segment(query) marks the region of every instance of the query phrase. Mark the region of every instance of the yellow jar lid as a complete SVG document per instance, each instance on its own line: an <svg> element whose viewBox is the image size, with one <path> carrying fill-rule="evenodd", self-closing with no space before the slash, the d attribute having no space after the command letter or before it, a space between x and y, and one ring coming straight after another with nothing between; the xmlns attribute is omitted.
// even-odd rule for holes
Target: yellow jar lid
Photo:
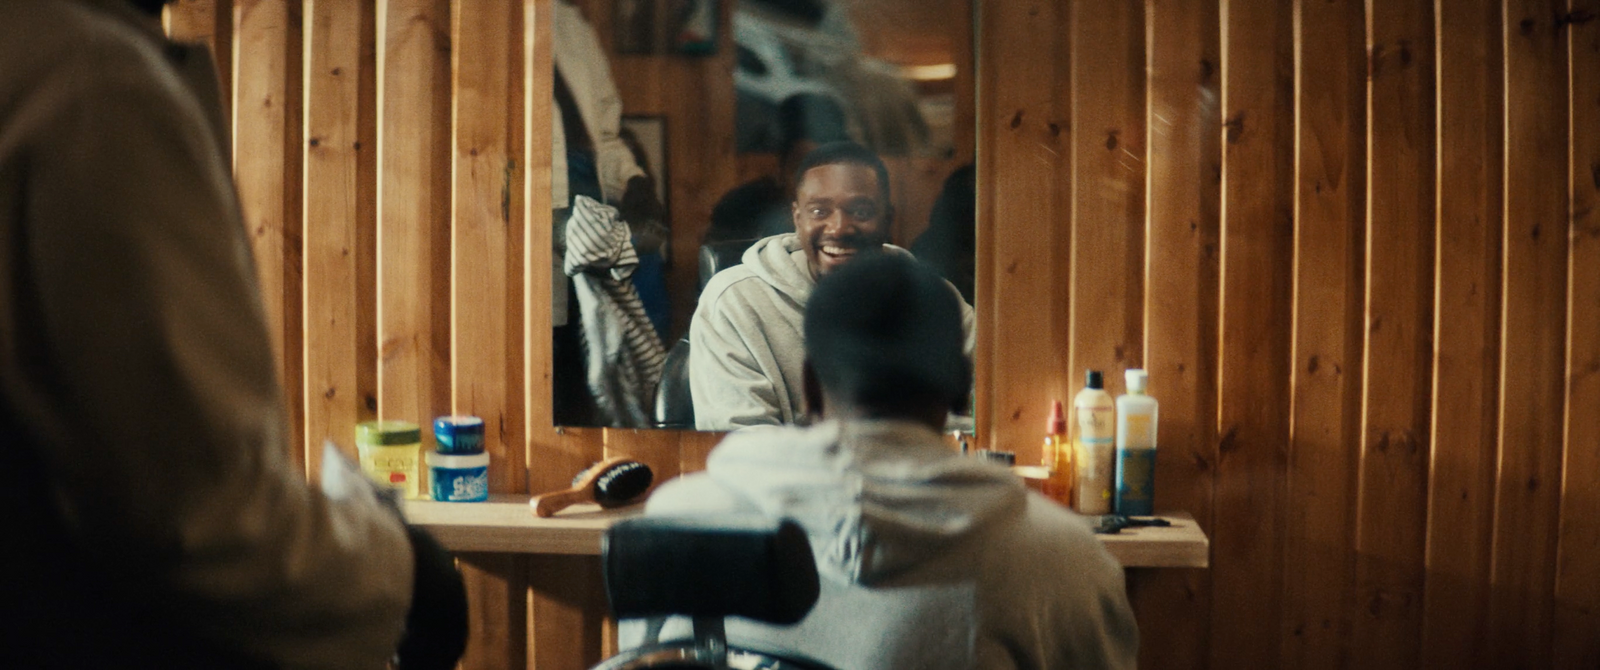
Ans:
<svg viewBox="0 0 1600 670"><path fill-rule="evenodd" d="M372 421L358 424L356 428L356 439L358 444L386 446L407 445L420 443L420 427L414 423L402 421Z"/></svg>

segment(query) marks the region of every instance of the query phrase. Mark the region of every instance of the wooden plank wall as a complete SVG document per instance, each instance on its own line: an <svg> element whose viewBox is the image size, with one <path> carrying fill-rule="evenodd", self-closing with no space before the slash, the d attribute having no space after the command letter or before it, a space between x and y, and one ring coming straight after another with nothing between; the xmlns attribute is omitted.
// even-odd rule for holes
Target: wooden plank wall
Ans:
<svg viewBox="0 0 1600 670"><path fill-rule="evenodd" d="M981 384L979 411L986 438L1036 459L1036 437L1049 401L1078 390L1084 366L1104 366L1115 390L1123 367L1146 365L1162 409L1157 506L1190 509L1212 535L1210 571L1135 571L1129 579L1144 638L1144 667L1325 667L1600 667L1600 480L1599 322L1600 166L1594 128L1600 128L1600 19L1593 1L1087 0L984 3L979 74ZM1127 194L1096 159L1110 128L1141 128L1142 187ZM1128 26L1143 27L1142 49L1124 51ZM1144 90L1136 105L1121 104L1127 89Z"/></svg>
<svg viewBox="0 0 1600 670"><path fill-rule="evenodd" d="M1146 365L1163 406L1157 504L1192 511L1214 539L1212 570L1137 571L1129 577L1149 667L1597 667L1600 663L1600 274L1600 5L1594 0L1298 0L1025 0L981 4L976 82L979 183L979 422L983 441L1034 462L1047 403L1078 390L1084 366L1100 366L1118 393L1123 367ZM170 8L168 30L216 49L234 125L235 170L293 413L296 456L314 468L308 447L329 434L349 448L354 421L370 416L418 420L456 410L490 417L496 492L547 490L601 455L631 453L667 475L701 468L715 434L553 428L550 421L548 280L549 236L549 0L183 0ZM464 556L476 615L468 668L584 668L610 644L592 559ZM631 112L668 114L672 143L702 142L731 153L731 96L687 122L675 93L724 86L727 53L710 59L628 56L618 68ZM705 216L712 198L741 179L737 160L703 164L674 155L672 173L675 220ZM674 273L684 274L695 230L678 231ZM609 40L604 1L583 3Z"/></svg>

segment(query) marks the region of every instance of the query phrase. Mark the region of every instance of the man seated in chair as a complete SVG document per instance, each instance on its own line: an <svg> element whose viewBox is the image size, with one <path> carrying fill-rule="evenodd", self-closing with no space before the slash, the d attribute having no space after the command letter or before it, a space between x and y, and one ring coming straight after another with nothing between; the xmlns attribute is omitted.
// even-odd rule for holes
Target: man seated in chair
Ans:
<svg viewBox="0 0 1600 670"><path fill-rule="evenodd" d="M972 377L963 344L959 299L937 275L904 256L882 254L840 267L819 282L805 309L805 397L822 419L816 425L734 433L710 454L706 470L665 483L649 500L648 515L688 515L739 512L794 519L807 530L823 585L817 605L799 625L784 628L731 618L727 630L730 646L802 656L843 669L900 668L1134 668L1139 634L1126 598L1122 570L1079 516L1028 490L1008 469L955 453L939 436L948 411L966 399ZM682 634L675 620L664 631L669 639ZM624 643L636 631L631 623L624 631Z"/></svg>
<svg viewBox="0 0 1600 670"><path fill-rule="evenodd" d="M714 275L702 293L690 327L690 383L696 427L701 430L729 430L756 425L783 425L804 423L807 417L801 381L804 355L801 327L804 311L817 280L857 258L886 253L909 256L907 251L889 244L893 216L887 167L875 153L855 143L839 142L821 146L806 155L796 171L796 195L791 206L795 232L763 238L744 253L741 264ZM958 299L967 353L971 351L973 326L972 309Z"/></svg>

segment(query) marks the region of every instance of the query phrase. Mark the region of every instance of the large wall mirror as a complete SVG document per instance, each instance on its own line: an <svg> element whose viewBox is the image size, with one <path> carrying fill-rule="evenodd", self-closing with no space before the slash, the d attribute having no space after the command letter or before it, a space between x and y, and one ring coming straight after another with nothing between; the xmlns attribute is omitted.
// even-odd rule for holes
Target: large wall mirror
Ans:
<svg viewBox="0 0 1600 670"><path fill-rule="evenodd" d="M847 260L853 244L885 242L910 251L948 278L970 305L973 301L974 217L973 1L958 0L556 0L551 28L554 69L552 117L552 335L554 417L557 425L721 430L759 421L748 407L712 421L703 410L698 417L689 379L697 356L730 356L729 352L696 352L689 338L698 305L719 288L711 278L732 268L757 275L773 270L759 261L797 253L799 284L791 304L769 306L774 312L799 309L812 278L803 259L831 252ZM872 150L886 166L888 201L850 209L841 215L882 218L881 235L816 239L814 255L805 256L793 214L796 168L811 148L846 139ZM784 387L798 385L799 341L773 336L754 353L740 352L754 378L739 378L720 391L732 399L759 394L780 422L797 419L799 399ZM784 319L783 313L750 313L750 319Z"/></svg>

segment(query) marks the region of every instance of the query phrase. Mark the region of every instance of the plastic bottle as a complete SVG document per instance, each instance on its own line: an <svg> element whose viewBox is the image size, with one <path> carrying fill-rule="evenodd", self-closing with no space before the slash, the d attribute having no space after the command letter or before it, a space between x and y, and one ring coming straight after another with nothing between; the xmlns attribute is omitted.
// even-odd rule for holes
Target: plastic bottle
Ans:
<svg viewBox="0 0 1600 670"><path fill-rule="evenodd" d="M1116 513L1125 516L1149 516L1153 514L1154 472L1156 458L1158 402L1147 394L1147 371L1140 369L1130 369L1125 372L1127 394L1116 398L1117 424L1116 442L1117 450L1117 480Z"/></svg>
<svg viewBox="0 0 1600 670"><path fill-rule="evenodd" d="M1049 472L1048 478L1043 484L1042 493L1061 504L1070 506L1072 502L1073 481L1075 477L1073 451L1067 435L1067 426L1062 403L1058 400L1053 403L1051 415L1047 421L1047 428L1042 451L1042 462Z"/></svg>
<svg viewBox="0 0 1600 670"><path fill-rule="evenodd" d="M1086 376L1086 387L1078 393L1074 400L1077 432L1075 444L1076 474L1073 496L1079 513L1089 515L1101 515L1111 513L1115 483L1115 406L1112 396L1104 390L1102 372L1090 369Z"/></svg>

